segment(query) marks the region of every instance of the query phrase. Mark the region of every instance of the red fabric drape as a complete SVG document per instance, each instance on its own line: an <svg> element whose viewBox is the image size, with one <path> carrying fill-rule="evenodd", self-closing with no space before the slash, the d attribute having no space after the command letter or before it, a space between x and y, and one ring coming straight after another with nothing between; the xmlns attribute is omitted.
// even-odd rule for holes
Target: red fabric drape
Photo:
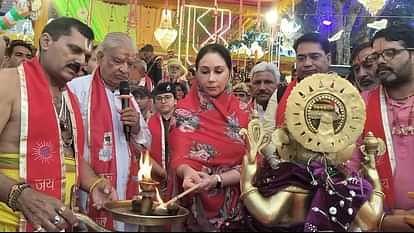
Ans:
<svg viewBox="0 0 414 233"><path fill-rule="evenodd" d="M246 145L239 135L239 129L248 127L249 115L247 109L242 109L242 105L236 98L226 91L216 98L211 98L200 92L196 81L187 97L178 103L176 111L176 125L171 131L169 136L171 156L171 168L174 172L181 164L186 164L198 171L209 169L214 173L219 173L225 168L230 168L241 165L242 157L246 154ZM216 195L205 193L200 194L201 201L208 217L213 217L218 215L219 210L223 207L225 200L224 192L217 192ZM235 185L233 194L230 201L234 207L237 203L239 185Z"/></svg>

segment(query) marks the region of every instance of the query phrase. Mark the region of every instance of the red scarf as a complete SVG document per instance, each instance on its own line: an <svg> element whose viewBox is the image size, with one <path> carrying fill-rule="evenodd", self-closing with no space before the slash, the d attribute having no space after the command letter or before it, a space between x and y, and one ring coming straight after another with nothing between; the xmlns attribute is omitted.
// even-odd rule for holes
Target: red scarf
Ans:
<svg viewBox="0 0 414 233"><path fill-rule="evenodd" d="M383 89L379 87L371 92L368 98L367 107L367 119L365 126L363 135L367 135L370 131L377 137L383 139L387 146L386 152L383 156L377 157L376 164L377 169L381 180L383 192L385 193L385 203L388 208L393 208L395 203L393 177L392 167L390 161L390 152L388 147L389 143L392 138L387 137L386 131L384 127L384 123L387 124L383 119L382 114L388 114L388 112L382 113L381 109L385 107L386 108L385 97L383 91ZM390 129L388 130L390 135L392 137ZM384 98L382 103L381 98Z"/></svg>
<svg viewBox="0 0 414 233"><path fill-rule="evenodd" d="M159 113L155 113L157 114L152 115L148 122L148 126L152 136L151 152L151 156L162 168L166 169L167 165L167 161L163 161L163 150L165 149L164 134L164 128L161 127L163 123L162 124L161 116ZM169 127L167 126L162 126L165 127Z"/></svg>
<svg viewBox="0 0 414 233"><path fill-rule="evenodd" d="M294 88L297 84L298 83L297 80L293 80L293 81L289 83L288 87L287 87L283 96L278 105L276 117L275 121L277 129L278 128L282 128L284 123L285 123L285 113L287 106L287 101L290 95Z"/></svg>
<svg viewBox="0 0 414 233"><path fill-rule="evenodd" d="M91 166L94 171L101 176L105 177L110 180L113 187L117 187L117 158L115 144L116 146L112 118L112 113L106 92L105 86L101 76L99 66L95 71L93 78L90 92L89 127L89 136L91 160ZM89 214L96 222L109 229L113 229L113 221L109 214L104 211L98 211L93 207L90 201ZM133 175L138 173L132 173L138 170L135 156L131 156L131 149L128 155L123 156L130 156L131 161L130 174L127 187L127 194L126 198L129 199L137 192L138 183L132 179Z"/></svg>
<svg viewBox="0 0 414 233"><path fill-rule="evenodd" d="M212 173L219 174L235 167L241 165L242 158L246 152L246 145L239 135L240 128L247 128L250 113L240 108L240 102L233 96L225 91L225 92L215 99L208 97L202 97L198 90L198 86L196 82L187 97L178 103L176 111L176 126L171 131L169 137L169 141L171 156L171 168L174 174L179 165L187 164L197 171L201 171L206 168L210 169ZM239 190L239 185L235 185L228 189L231 189L229 200L225 200L225 193L222 189L215 193L203 193L199 194L203 207L208 218L219 216L221 210L228 214L231 210L237 206ZM181 187L182 182L176 184Z"/></svg>
<svg viewBox="0 0 414 233"><path fill-rule="evenodd" d="M59 120L54 107L49 83L42 67L37 58L25 63L18 68L21 84L21 125L20 148L20 170L21 178L31 185L33 189L62 201L65 201L65 195L71 195L64 192L66 183L65 182L64 157L61 146L61 134ZM72 130L74 137L76 169L77 173L76 178L76 184L79 185L79 168L78 163L82 160L84 141L84 137L82 116L79 108L79 104L76 98L66 86L65 91L61 94L65 97L67 105L71 113ZM32 226L21 226L25 230L32 231ZM21 173L26 170L26 174Z"/></svg>
<svg viewBox="0 0 414 233"><path fill-rule="evenodd" d="M149 92L150 93L152 92L154 88L153 83L150 77L149 77L146 73L144 77L145 81L145 87Z"/></svg>

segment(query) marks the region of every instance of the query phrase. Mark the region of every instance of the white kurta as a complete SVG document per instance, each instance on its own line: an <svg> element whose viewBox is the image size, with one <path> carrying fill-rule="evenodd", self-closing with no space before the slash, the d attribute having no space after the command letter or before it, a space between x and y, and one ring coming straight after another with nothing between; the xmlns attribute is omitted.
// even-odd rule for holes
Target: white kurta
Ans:
<svg viewBox="0 0 414 233"><path fill-rule="evenodd" d="M265 111L262 105L256 103L256 108L260 121L263 122L264 120L265 115Z"/></svg>
<svg viewBox="0 0 414 233"><path fill-rule="evenodd" d="M123 129L123 125L118 110L122 109L122 105L121 101L118 97L119 95L119 91L112 92L110 89L106 88L106 94L111 108L114 133L117 159L117 193L120 200L125 200L126 196L126 190L129 174L130 160L128 154L128 146ZM85 150L84 157L86 161L90 162L90 151L88 137L87 137L89 129L88 120L88 107L90 90L92 82L92 75L81 77L74 80L69 83L69 87L79 99L82 116L85 130ZM141 145L146 148L150 148L151 142L151 135L147 124L142 116L137 103L136 103L134 98L131 98L132 102L141 115L139 125L140 123L140 133L135 136L131 136L131 140L135 140L136 144Z"/></svg>

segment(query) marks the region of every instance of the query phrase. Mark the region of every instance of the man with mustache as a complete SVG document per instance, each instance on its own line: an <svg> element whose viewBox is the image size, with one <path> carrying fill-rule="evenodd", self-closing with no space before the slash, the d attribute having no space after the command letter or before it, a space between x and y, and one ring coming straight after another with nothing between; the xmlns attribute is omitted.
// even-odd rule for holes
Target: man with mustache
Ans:
<svg viewBox="0 0 414 233"><path fill-rule="evenodd" d="M252 95L255 101L253 108L257 111L261 120L264 120L264 115L271 97L278 87L280 82L280 73L277 69L275 65L266 62L262 62L253 67L251 73Z"/></svg>
<svg viewBox="0 0 414 233"><path fill-rule="evenodd" d="M77 72L70 68L68 64L85 64L85 54L90 50L89 46L94 37L92 30L85 24L73 18L64 17L55 19L45 26L40 37L39 56L21 65L17 68L3 69L0 73L1 84L0 89L0 199L0 231L60 231L76 224L77 220L73 214L66 206L70 204L71 190L73 185L91 193L93 201L101 207L104 202L116 197L108 181L95 175L92 170L83 159L83 126L78 101L66 84L76 77Z"/></svg>
<svg viewBox="0 0 414 233"><path fill-rule="evenodd" d="M408 192L413 192L414 188L412 167L414 160L412 153L414 149L414 57L413 49L414 45L414 29L407 25L393 26L377 32L372 41L373 54L367 58L376 61L377 67L376 76L382 84L376 89L364 94L367 108L367 120L364 131L364 136L369 132L373 132L375 136L383 139L386 144L386 150L385 154L377 158L376 164L385 197L384 207L387 214L383 216L379 231L410 231L414 230L404 219L414 212L414 201L408 197ZM353 159L352 164L357 164L362 159L362 155L358 153Z"/></svg>
<svg viewBox="0 0 414 233"><path fill-rule="evenodd" d="M5 61L7 65L6 66L10 68L16 67L23 63L24 62L33 58L35 51L33 47L30 43L20 40L12 40L6 51Z"/></svg>
<svg viewBox="0 0 414 233"><path fill-rule="evenodd" d="M357 46L353 49L352 56L351 55L353 77L355 77L355 82L357 87L361 92L368 91L375 89L379 84L379 80L376 76L377 65L375 60L371 59L370 55L375 51L372 48L370 43L367 42Z"/></svg>
<svg viewBox="0 0 414 233"><path fill-rule="evenodd" d="M278 92L275 91L269 101L264 117L263 126L266 134L270 137L277 127L284 123L284 114L286 107L288 98L291 92L298 82L309 76L318 73L328 73L331 61L330 44L327 38L322 38L320 34L316 33L308 33L297 39L294 44L294 48L296 53L296 71L297 79L293 80L286 88L280 101L278 101ZM270 144L262 150L263 155L267 158L270 163L275 163L269 159L275 157L272 156L276 149L273 144Z"/></svg>
<svg viewBox="0 0 414 233"><path fill-rule="evenodd" d="M132 95L120 96L119 87L121 81L127 81L136 55L135 45L126 33L114 32L106 35L97 54L98 67L92 75L79 78L69 83L70 87L79 98L81 105L81 110L86 130L85 157L97 174L110 180L116 190L120 200L131 199L138 191L137 175L138 165L137 158L142 150L149 147L151 143L151 138L148 127L140 112L138 105ZM94 220L107 228L113 228L119 231L130 230L135 231L137 230L113 221L108 213L96 210L93 206L89 205L89 214ZM121 98L128 98L130 104L128 108L122 109ZM131 132L128 142L124 131L124 126L130 126Z"/></svg>

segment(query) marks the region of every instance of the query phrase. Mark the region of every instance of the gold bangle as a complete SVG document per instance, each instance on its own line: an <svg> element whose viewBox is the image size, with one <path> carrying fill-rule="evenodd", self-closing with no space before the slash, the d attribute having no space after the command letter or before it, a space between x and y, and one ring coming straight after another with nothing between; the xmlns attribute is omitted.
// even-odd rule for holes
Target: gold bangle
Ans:
<svg viewBox="0 0 414 233"><path fill-rule="evenodd" d="M105 181L105 178L102 177L98 179L90 186L89 191L89 193L92 193L94 189L95 189L97 185L103 181Z"/></svg>
<svg viewBox="0 0 414 233"><path fill-rule="evenodd" d="M384 220L386 216L386 213L384 212L381 217L378 225L378 231L381 232L382 232L382 227Z"/></svg>
<svg viewBox="0 0 414 233"><path fill-rule="evenodd" d="M21 183L23 184L19 184L13 185L8 195L7 205L8 205L10 209L11 209L15 212L18 211L17 204L17 202L19 198L25 189L30 188L31 188L31 186L25 183Z"/></svg>
<svg viewBox="0 0 414 233"><path fill-rule="evenodd" d="M248 190L249 191L243 192L240 196L240 200L244 201L242 200L249 194L253 192L259 191L258 190L258 188L254 187Z"/></svg>

